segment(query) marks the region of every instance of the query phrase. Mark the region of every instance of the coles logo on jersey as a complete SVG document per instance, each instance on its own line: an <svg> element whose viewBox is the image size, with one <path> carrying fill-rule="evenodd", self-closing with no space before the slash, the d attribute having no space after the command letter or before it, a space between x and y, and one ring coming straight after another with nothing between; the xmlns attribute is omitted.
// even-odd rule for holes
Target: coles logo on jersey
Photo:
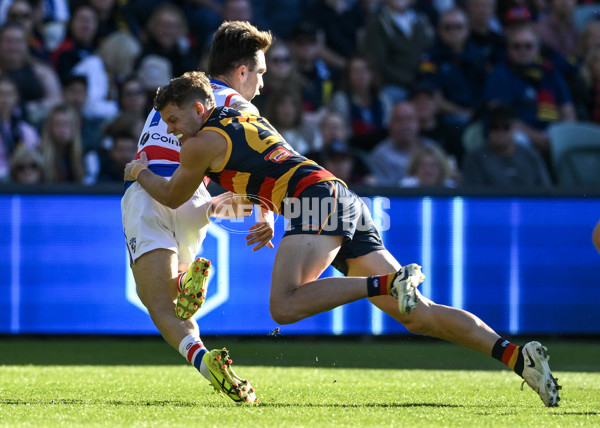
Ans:
<svg viewBox="0 0 600 428"><path fill-rule="evenodd" d="M268 161L272 161L277 163L281 163L293 155L289 151L282 147L277 147L266 155L264 159Z"/></svg>

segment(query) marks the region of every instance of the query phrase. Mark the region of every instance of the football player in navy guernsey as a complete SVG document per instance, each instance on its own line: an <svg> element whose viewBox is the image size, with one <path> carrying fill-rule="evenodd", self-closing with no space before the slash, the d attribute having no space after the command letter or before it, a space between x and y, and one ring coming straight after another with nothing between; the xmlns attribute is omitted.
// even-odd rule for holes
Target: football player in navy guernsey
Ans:
<svg viewBox="0 0 600 428"><path fill-rule="evenodd" d="M420 266L412 263L403 267L385 248L366 206L343 182L319 165L298 154L265 119L252 113L216 106L208 77L203 72L189 72L175 79L156 93L155 104L170 132L175 134L181 143L180 164L169 181L149 169L145 155L127 165L124 176L128 180L134 180L159 202L172 209L184 204L207 176L228 190L241 194L257 205L267 203L269 208L289 219L289 227L278 247L271 277L270 304L271 317L279 324L289 324L365 297L412 332L446 340L493 357L515 371L540 397L546 406L557 406L559 386L549 368L546 348L534 341L519 347L501 337L475 315L461 309L440 305L421 295L417 288L424 279ZM319 278L330 264L348 276Z"/></svg>

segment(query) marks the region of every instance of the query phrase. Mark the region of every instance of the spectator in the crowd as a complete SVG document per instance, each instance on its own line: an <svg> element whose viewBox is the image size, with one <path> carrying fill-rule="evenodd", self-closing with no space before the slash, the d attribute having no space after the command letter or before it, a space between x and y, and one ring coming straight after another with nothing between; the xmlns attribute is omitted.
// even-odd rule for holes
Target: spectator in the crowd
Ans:
<svg viewBox="0 0 600 428"><path fill-rule="evenodd" d="M463 154L463 148L461 136L452 129L449 129L448 125L441 120L439 114L439 104L436 97L436 90L425 82L422 82L415 87L411 95L410 99L415 109L419 125L420 136L421 135L434 141L440 145L448 155L461 162Z"/></svg>
<svg viewBox="0 0 600 428"><path fill-rule="evenodd" d="M38 21L41 16L40 10L42 6L42 0L14 0L7 10L6 22L14 22L22 25L26 32L29 50L31 55L37 59L44 61L49 61L49 53L46 48L44 41L43 35L39 32Z"/></svg>
<svg viewBox="0 0 600 428"><path fill-rule="evenodd" d="M483 146L467 154L463 164L464 186L484 186L495 187L548 186L552 185L551 177L545 163L536 150L516 142L514 136L516 129L516 123L512 107L498 105L490 109L486 131L487 141Z"/></svg>
<svg viewBox="0 0 600 428"><path fill-rule="evenodd" d="M577 49L576 54L577 54L577 58L581 60L586 57L587 53L596 47L600 46L600 20L594 19L588 22L582 31L578 39Z"/></svg>
<svg viewBox="0 0 600 428"><path fill-rule="evenodd" d="M567 59L575 57L577 49L577 44L579 33L576 27L574 18L575 14L576 0L551 0L551 6L549 14L540 20L536 27L541 43L550 47Z"/></svg>
<svg viewBox="0 0 600 428"><path fill-rule="evenodd" d="M183 0L180 3L190 29L191 35L199 49L204 49L209 46L212 35L223 21L222 14L224 0Z"/></svg>
<svg viewBox="0 0 600 428"><path fill-rule="evenodd" d="M378 72L380 81L384 90L391 98L393 102L407 99L417 78L418 70L422 54L430 47L434 37L434 31L427 17L417 12L413 6L415 0L385 0L383 7L369 16L366 24L364 49L374 70Z"/></svg>
<svg viewBox="0 0 600 428"><path fill-rule="evenodd" d="M327 111L319 125L319 133L315 143L316 151L310 152L304 156L312 160L324 166L326 158L330 157L331 151L327 152L336 143L338 147L342 144L347 148L350 134L348 124L339 113L331 111ZM352 167L351 182L355 184L360 184L375 185L376 181L369 165L367 156L364 152L350 147L348 150L352 157Z"/></svg>
<svg viewBox="0 0 600 428"><path fill-rule="evenodd" d="M44 161L45 178L52 183L83 183L86 173L83 156L83 151L79 129L79 119L76 113L72 108L65 105L56 105L49 113L45 121L42 132L41 149Z"/></svg>
<svg viewBox="0 0 600 428"><path fill-rule="evenodd" d="M87 57L95 53L98 46L98 15L96 10L88 4L82 3L73 10L68 25L66 38L56 50L52 52L51 59L52 66L56 69L62 83L71 75L74 67Z"/></svg>
<svg viewBox="0 0 600 428"><path fill-rule="evenodd" d="M455 182L453 179L453 168L442 149L432 145L422 147L414 153L409 161L407 168L407 174L400 182L400 187L455 187Z"/></svg>
<svg viewBox="0 0 600 428"><path fill-rule="evenodd" d="M388 127L389 136L377 145L370 154L370 166L377 179L377 183L382 186L399 186L401 181L407 174L408 163L415 152L420 148L426 145L436 145L437 143L420 135L419 124L416 111L412 103L405 101L396 104L393 109Z"/></svg>
<svg viewBox="0 0 600 428"><path fill-rule="evenodd" d="M287 0L284 2L280 0L252 0L253 14L255 20L254 25L263 30L269 30L276 36L276 40L287 41L291 38L291 35L295 25L303 18L305 5L309 2L305 0Z"/></svg>
<svg viewBox="0 0 600 428"><path fill-rule="evenodd" d="M128 131L109 136L112 143L110 148L100 150L100 172L96 183L123 183L123 172L127 163L135 158L137 151L137 136L132 135L132 132Z"/></svg>
<svg viewBox="0 0 600 428"><path fill-rule="evenodd" d="M359 2L352 0L315 0L305 8L305 16L314 22L323 39L319 51L319 56L331 67L340 71L346 68L348 59L357 52L360 41L364 34L365 15Z"/></svg>
<svg viewBox="0 0 600 428"><path fill-rule="evenodd" d="M302 100L299 92L291 90L282 90L271 97L264 113L264 115L284 138L298 153L303 154L311 151L314 138L314 132L312 127L306 126L303 119L303 111Z"/></svg>
<svg viewBox="0 0 600 428"><path fill-rule="evenodd" d="M507 60L498 63L486 80L485 96L489 106L500 104L512 106L515 110L517 118L516 129L523 132L544 158L549 163L550 141L545 131L550 124L560 121L575 121L575 111L570 92L563 78L551 62L542 58L540 54L540 47L536 32L532 26L525 25L511 29L507 36L508 48L508 55Z"/></svg>
<svg viewBox="0 0 600 428"><path fill-rule="evenodd" d="M253 104L261 111L265 110L267 104L268 104L272 94L286 90L297 91L304 95L304 86L309 84L301 74L300 74L295 65L294 59L288 44L280 40L275 40L269 49L265 54L265 58L268 72L263 75L263 81L264 85L260 92L260 96L253 99Z"/></svg>
<svg viewBox="0 0 600 428"><path fill-rule="evenodd" d="M346 122L350 124L351 130L350 145L367 152L386 136L386 130L392 106L390 100L382 94L374 73L365 57L356 55L350 58L341 82L340 89L334 93L330 102L329 108L341 114Z"/></svg>
<svg viewBox="0 0 600 428"><path fill-rule="evenodd" d="M10 162L10 182L17 184L41 184L45 182L44 177L43 160L42 156L37 149L29 147L21 146L15 150L15 151L11 157Z"/></svg>
<svg viewBox="0 0 600 428"><path fill-rule="evenodd" d="M496 0L466 0L466 10L468 18L470 31L469 40L480 48L486 60L486 66L491 67L505 51L505 39L502 33L503 29L499 21L495 16L496 4Z"/></svg>
<svg viewBox="0 0 600 428"><path fill-rule="evenodd" d="M103 119L93 116L89 116L84 109L87 102L87 94L88 92L87 77L75 75L70 77L64 82L63 89L63 102L74 110L78 115L80 122L79 128L81 135L82 147L84 154L91 150L99 150L101 139L101 131L103 123Z"/></svg>
<svg viewBox="0 0 600 428"><path fill-rule="evenodd" d="M484 103L483 95L486 75L485 64L485 57L477 45L469 41L469 29L467 15L461 9L452 8L442 14L439 21L438 31L439 37L433 47L423 57L420 68L421 74L421 79L427 82L436 89L436 96L442 120L454 134L453 139L459 139L465 127L481 109Z"/></svg>
<svg viewBox="0 0 600 428"><path fill-rule="evenodd" d="M61 86L56 72L48 65L38 60L34 60L29 54L25 31L21 25L14 23L8 23L0 28L0 71L9 76L15 81L19 92L21 105L26 119L36 126L41 123L50 108L61 101Z"/></svg>
<svg viewBox="0 0 600 428"><path fill-rule="evenodd" d="M19 102L19 94L15 83L10 77L4 76L0 76L0 181L4 181L9 176L9 161L14 152L20 147L34 148L39 145L40 138L35 128L24 120L22 119L20 110L18 106Z"/></svg>
<svg viewBox="0 0 600 428"><path fill-rule="evenodd" d="M573 93L574 102L578 120L593 122L600 125L600 44L588 51L580 68L580 76L574 88Z"/></svg>
<svg viewBox="0 0 600 428"><path fill-rule="evenodd" d="M317 39L317 31L315 25L308 21L301 21L294 29L291 40L289 44L299 73L303 76L308 84L302 86L303 92L303 104L306 114L306 118L308 122L315 125L319 123L326 111L326 107L333 93L334 89L335 77L325 62L318 58L319 43Z"/></svg>
<svg viewBox="0 0 600 428"><path fill-rule="evenodd" d="M131 76L122 82L118 89L118 101L120 112L130 112L144 118L152 108L152 100L140 79L134 76Z"/></svg>
<svg viewBox="0 0 600 428"><path fill-rule="evenodd" d="M321 158L322 166L349 185L376 185L376 180L372 174L361 174L361 170L359 164L360 160L345 142L337 140L326 146L322 153Z"/></svg>
<svg viewBox="0 0 600 428"><path fill-rule="evenodd" d="M139 29L137 21L133 17L124 12L122 5L127 3L120 0L86 0L84 1L94 8L98 16L98 36L99 44L113 33L120 32L131 33L135 35L139 35Z"/></svg>
<svg viewBox="0 0 600 428"><path fill-rule="evenodd" d="M163 3L154 10L146 25L142 40L142 51L136 63L136 69L145 68L147 60L155 61L155 56L167 61L170 67L170 78L180 75L187 71L195 70L198 66L199 60L192 52L188 35L188 28L186 19L181 9L174 3ZM157 88L148 88L154 90Z"/></svg>

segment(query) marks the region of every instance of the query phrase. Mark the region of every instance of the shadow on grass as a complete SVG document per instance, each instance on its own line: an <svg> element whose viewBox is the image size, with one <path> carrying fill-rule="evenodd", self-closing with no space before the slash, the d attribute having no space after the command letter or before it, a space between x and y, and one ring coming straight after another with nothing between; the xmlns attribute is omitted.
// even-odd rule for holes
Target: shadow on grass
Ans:
<svg viewBox="0 0 600 428"><path fill-rule="evenodd" d="M236 364L250 366L350 368L370 368L468 370L497 370L505 367L490 357L452 344L417 336L381 337L334 337L330 336L314 337L279 336L269 338L220 336L216 337L203 337L205 345L210 349L225 347L229 349ZM179 365L186 364L184 359L159 336L86 336L80 337L48 336L0 336L0 365ZM553 371L579 371L600 372L600 342L595 338L574 340L568 339L547 338L541 340L549 349ZM529 338L513 338L516 344L525 344Z"/></svg>

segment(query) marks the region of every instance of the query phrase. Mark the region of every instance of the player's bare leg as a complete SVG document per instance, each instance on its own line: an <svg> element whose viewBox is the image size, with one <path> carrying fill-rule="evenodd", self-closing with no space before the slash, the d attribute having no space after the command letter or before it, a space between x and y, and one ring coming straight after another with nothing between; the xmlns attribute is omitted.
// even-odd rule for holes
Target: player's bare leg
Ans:
<svg viewBox="0 0 600 428"><path fill-rule="evenodd" d="M139 257L133 265L132 269L137 286L138 295L148 310L153 321L166 341L183 355L205 378L209 380L214 388L236 402L249 403L257 403L255 391L247 380L239 378L230 368L232 362L226 349L209 351L204 346L200 338L198 324L193 318L181 319L176 316L174 311L175 305L174 301L177 296L177 281L178 271L186 271L189 265L179 263L175 253L165 249L156 249Z"/></svg>
<svg viewBox="0 0 600 428"><path fill-rule="evenodd" d="M174 314L174 300L177 294L177 284L178 268L182 267L184 272L187 268L185 264L179 264L175 252L165 249L157 249L141 255L132 266L132 270L137 286L137 292L142 302L148 310L153 321L166 341L177 350L182 339L190 334L198 335L198 326L195 320L191 319L185 320L178 319Z"/></svg>
<svg viewBox="0 0 600 428"><path fill-rule="evenodd" d="M530 342L522 347L517 347L501 337L480 319L467 311L437 304L419 294L419 301L415 309L410 315L402 314L395 299L390 296L371 297L372 303L404 325L411 332L438 338L454 343L496 358L513 370L537 393L545 405L549 407L558 406L560 387L550 371L546 349L538 342ZM349 269L348 275L359 276L379 275L383 272L396 272L401 266L386 249L353 259L346 259Z"/></svg>
<svg viewBox="0 0 600 428"><path fill-rule="evenodd" d="M469 312L459 309L437 304L419 294L419 302L414 312L409 315L405 315L400 313L396 300L390 296L370 297L372 303L404 325L409 331L438 338L490 355L491 351L499 336L479 318ZM381 274L387 272L397 272L401 266L387 250L381 250L353 259L347 259L349 270L348 275L362 277Z"/></svg>
<svg viewBox="0 0 600 428"><path fill-rule="evenodd" d="M299 234L285 236L279 245L272 272L270 299L271 316L278 324L288 324L331 309L367 296L366 278L346 278L336 277L317 279L332 262L342 242L342 236Z"/></svg>

